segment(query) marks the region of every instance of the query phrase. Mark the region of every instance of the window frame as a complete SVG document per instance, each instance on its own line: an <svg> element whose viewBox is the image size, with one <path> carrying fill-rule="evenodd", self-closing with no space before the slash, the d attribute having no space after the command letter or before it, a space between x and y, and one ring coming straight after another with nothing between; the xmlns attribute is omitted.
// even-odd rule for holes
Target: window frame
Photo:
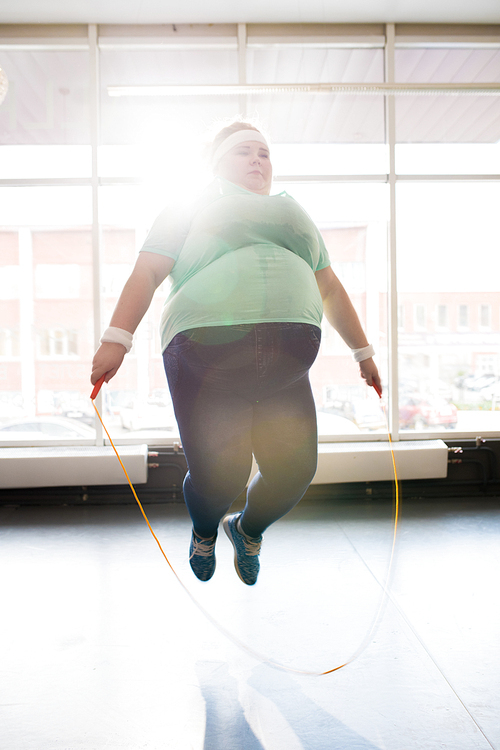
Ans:
<svg viewBox="0 0 500 750"><path fill-rule="evenodd" d="M383 49L385 64L385 104L386 142L389 152L389 171L379 175L345 175L323 176L288 175L283 179L319 182L380 181L389 184L390 204L388 243L388 317L389 429L393 440L399 440L398 347L398 333L403 333L405 321L398 323L396 208L396 184L401 181L429 181L500 180L500 174L488 175L397 174L395 156L396 140L394 92L398 90L395 72L395 53L398 48L471 46L476 47L500 47L500 27L490 25L467 27L462 25L372 24L239 24L208 24L169 26L148 25L135 27L111 25L0 25L0 49L86 50L89 56L90 72L90 140L92 169L90 177L72 178L0 179L0 186L17 186L21 185L90 186L92 191L92 227L94 342L96 348L102 331L101 273L102 253L99 214L99 190L102 185L133 184L133 178L100 178L98 170L98 151L101 129L99 110L100 85L99 66L100 51L106 49L151 47L185 49L222 48L238 50L238 82L244 89L247 79L247 50L264 46L337 47L367 47ZM97 424L96 445L105 443L102 427ZM363 435L356 440L384 440L384 436ZM435 89L444 91L454 88L452 84L441 84ZM470 309L468 326L458 330L470 330ZM433 437L431 433L425 433L425 438ZM493 321L490 310L490 328Z"/></svg>

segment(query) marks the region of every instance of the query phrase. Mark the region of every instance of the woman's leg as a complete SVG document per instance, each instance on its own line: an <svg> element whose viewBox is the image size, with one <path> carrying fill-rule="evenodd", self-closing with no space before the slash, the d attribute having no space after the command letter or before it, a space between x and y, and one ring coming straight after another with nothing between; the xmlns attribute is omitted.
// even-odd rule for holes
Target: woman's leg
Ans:
<svg viewBox="0 0 500 750"><path fill-rule="evenodd" d="M243 347L238 340L220 344L217 330L206 332L203 344L196 340L196 332L190 332L191 338L183 334L176 336L164 353L164 362L188 469L184 482L184 496L197 536L208 538L215 536L220 521L236 498L245 490L251 468L252 457L251 440L252 418L252 404L231 386L244 380L248 364ZM244 338L248 330L242 332Z"/></svg>
<svg viewBox="0 0 500 750"><path fill-rule="evenodd" d="M245 489L251 469L252 457L250 436L251 410L247 404L242 410L240 401L227 397L221 402L205 393L195 406L182 409L184 415L178 419L182 443L188 465L188 472L185 477L183 487L185 501L193 522L193 528L198 535L207 538L215 535L220 521L235 500Z"/></svg>
<svg viewBox="0 0 500 750"><path fill-rule="evenodd" d="M317 427L315 406L308 376L306 373L299 381L268 399L259 402L255 408L252 435L253 450L259 469L248 489L245 510L240 520L242 529L249 537L260 537L267 527L291 510L302 498L314 476L317 464Z"/></svg>
<svg viewBox="0 0 500 750"><path fill-rule="evenodd" d="M256 584L260 568L259 556L263 533L268 526L289 511L299 502L313 477L316 468L317 450L316 412L308 375L309 369L317 354L320 340L320 329L307 325L286 323L273 325L257 326L255 330L257 386L253 412L252 449L260 469L247 491L247 502L243 513L227 516L224 520L224 529L235 550L235 568L242 581L248 585Z"/></svg>
<svg viewBox="0 0 500 750"><path fill-rule="evenodd" d="M280 323L256 328L257 362L260 380L259 397L255 404L252 431L252 447L259 469L248 489L246 507L240 520L242 529L249 537L259 537L268 526L291 510L302 498L314 475L317 464L317 426L315 405L309 379L309 370L317 355L321 337L321 329L310 325L290 323Z"/></svg>
<svg viewBox="0 0 500 750"><path fill-rule="evenodd" d="M257 538L267 526L285 514L299 502L314 475L317 457L316 412L307 373L319 350L320 330L311 325L288 323L271 323L227 329L201 329L176 336L164 354L165 366L189 471L184 482L185 500L198 536L209 538L216 533L220 519L245 488L250 471L252 450L261 469L249 487L246 507L241 520L243 532Z"/></svg>

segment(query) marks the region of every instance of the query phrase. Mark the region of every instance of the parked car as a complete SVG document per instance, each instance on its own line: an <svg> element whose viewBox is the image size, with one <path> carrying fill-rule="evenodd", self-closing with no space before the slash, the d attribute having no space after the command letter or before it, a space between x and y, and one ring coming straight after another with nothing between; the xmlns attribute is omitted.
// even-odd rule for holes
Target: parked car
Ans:
<svg viewBox="0 0 500 750"><path fill-rule="evenodd" d="M122 426L125 430L133 431L144 430L156 430L173 431L176 424L172 405L170 401L160 399L152 396L147 402L133 401L120 409L120 418Z"/></svg>
<svg viewBox="0 0 500 750"><path fill-rule="evenodd" d="M500 401L500 380L496 378L487 385L481 388L480 393L483 401Z"/></svg>
<svg viewBox="0 0 500 750"><path fill-rule="evenodd" d="M39 417L28 417L8 422L0 426L0 441L9 440L15 441L24 440L63 439L95 438L95 431L87 425L79 421L62 417L41 416Z"/></svg>
<svg viewBox="0 0 500 750"><path fill-rule="evenodd" d="M351 407L351 414L345 414L357 424L360 430L375 431L387 431L386 419L380 404L377 400L371 398L369 399L360 399L352 402Z"/></svg>
<svg viewBox="0 0 500 750"><path fill-rule="evenodd" d="M23 413L23 401L21 392L13 392L5 391L0 393L0 421L16 419L22 417Z"/></svg>
<svg viewBox="0 0 500 750"><path fill-rule="evenodd" d="M326 402L322 409L322 412L333 415L346 419L350 421L357 426L358 431L386 431L386 420L378 400L372 399L365 399L359 398L352 401L332 401Z"/></svg>
<svg viewBox="0 0 500 750"><path fill-rule="evenodd" d="M85 395L78 391L54 391L52 398L52 406L43 411L50 411L51 415L64 417L83 422L91 427L95 427L95 413L87 393Z"/></svg>
<svg viewBox="0 0 500 750"><path fill-rule="evenodd" d="M120 415L121 410L127 408L131 408L133 404L135 396L136 396L135 391L127 390L110 390L106 389L102 391L104 402L104 410L107 415Z"/></svg>
<svg viewBox="0 0 500 750"><path fill-rule="evenodd" d="M457 420L457 409L455 405L442 398L428 399L418 395L402 396L399 409L399 420L401 429L414 429L418 431L433 427L444 427L450 429L456 428Z"/></svg>
<svg viewBox="0 0 500 750"><path fill-rule="evenodd" d="M478 392L485 388L490 386L498 381L498 377L492 373L477 376L473 375L466 375L456 379L455 384L457 387L471 391Z"/></svg>

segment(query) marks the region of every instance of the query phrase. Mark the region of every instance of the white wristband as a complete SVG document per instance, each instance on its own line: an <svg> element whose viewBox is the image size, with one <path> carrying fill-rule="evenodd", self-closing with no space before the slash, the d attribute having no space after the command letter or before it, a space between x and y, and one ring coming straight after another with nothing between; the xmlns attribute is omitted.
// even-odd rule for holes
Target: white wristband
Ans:
<svg viewBox="0 0 500 750"><path fill-rule="evenodd" d="M360 362L370 358L375 355L375 350L371 344L365 347L357 349L351 349L353 357L356 362Z"/></svg>
<svg viewBox="0 0 500 750"><path fill-rule="evenodd" d="M133 335L126 330L115 327L108 327L104 332L100 340L100 343L118 343L123 345L126 349L127 353L131 350L133 342Z"/></svg>

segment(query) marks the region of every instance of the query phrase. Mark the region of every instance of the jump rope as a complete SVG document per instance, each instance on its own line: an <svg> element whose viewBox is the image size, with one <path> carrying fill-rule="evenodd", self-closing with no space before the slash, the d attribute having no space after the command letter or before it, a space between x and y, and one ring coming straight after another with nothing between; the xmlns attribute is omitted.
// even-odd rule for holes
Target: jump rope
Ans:
<svg viewBox="0 0 500 750"><path fill-rule="evenodd" d="M386 419L388 437L393 466L395 491L394 495L393 528L391 551L386 578L383 588L380 603L372 622L362 642L350 657L344 662L332 668L322 671L303 670L290 667L262 654L250 647L239 639L218 622L196 599L178 575L167 556L151 525L118 452L95 403L96 398L105 380L104 374L95 385L90 397L95 411L120 464L135 499L145 521L165 560L171 571L185 592L194 604L219 632L240 649L259 661L279 670L297 674L313 676L322 676L331 674L345 667L355 661L367 647L373 635L379 621L381 613L387 599L394 558L400 507L400 499L399 482L391 437L383 404L380 405ZM377 385L372 383L374 389L381 401L382 395Z"/></svg>

